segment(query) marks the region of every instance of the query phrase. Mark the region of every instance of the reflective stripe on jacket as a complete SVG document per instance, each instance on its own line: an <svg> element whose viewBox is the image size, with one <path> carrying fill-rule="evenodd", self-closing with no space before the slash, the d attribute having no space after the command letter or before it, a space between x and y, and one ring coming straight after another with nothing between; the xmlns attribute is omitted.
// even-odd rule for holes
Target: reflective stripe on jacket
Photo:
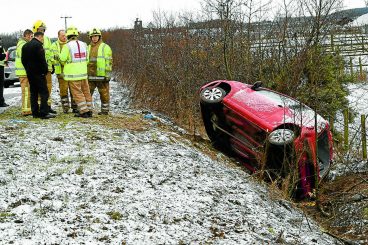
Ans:
<svg viewBox="0 0 368 245"><path fill-rule="evenodd" d="M55 55L59 56L61 52L62 48L64 45L61 46L59 40L58 40L53 43L52 42L51 49L54 58L54 54ZM54 66L55 70L55 74L59 75L62 74L62 68L63 68L60 62L59 61L52 58L52 63Z"/></svg>
<svg viewBox="0 0 368 245"><path fill-rule="evenodd" d="M64 46L61 52L60 56L60 60L63 65L64 63L64 80L71 81L87 79L87 67L88 57L87 46L84 42L77 40L71 40Z"/></svg>
<svg viewBox="0 0 368 245"><path fill-rule="evenodd" d="M96 74L97 76L106 77L111 77L112 65L112 51L110 47L105 43L101 43L98 48L98 52L97 57L90 57L90 62L97 62L97 69ZM91 47L89 44L88 49L88 53L90 53Z"/></svg>
<svg viewBox="0 0 368 245"><path fill-rule="evenodd" d="M27 43L27 41L22 38L18 41L16 48L15 66L15 74L18 76L23 76L23 77L27 76L26 70L25 69L23 65L21 60L22 54L22 49L23 45Z"/></svg>

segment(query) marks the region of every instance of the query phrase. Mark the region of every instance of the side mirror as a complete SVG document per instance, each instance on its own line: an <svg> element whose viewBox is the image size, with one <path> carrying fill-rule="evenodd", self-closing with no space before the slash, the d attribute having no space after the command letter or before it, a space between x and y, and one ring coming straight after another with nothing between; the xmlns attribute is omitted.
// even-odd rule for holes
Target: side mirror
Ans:
<svg viewBox="0 0 368 245"><path fill-rule="evenodd" d="M256 91L257 89L258 91L258 88L262 87L262 83L263 85L262 81L257 81L252 85L251 89Z"/></svg>

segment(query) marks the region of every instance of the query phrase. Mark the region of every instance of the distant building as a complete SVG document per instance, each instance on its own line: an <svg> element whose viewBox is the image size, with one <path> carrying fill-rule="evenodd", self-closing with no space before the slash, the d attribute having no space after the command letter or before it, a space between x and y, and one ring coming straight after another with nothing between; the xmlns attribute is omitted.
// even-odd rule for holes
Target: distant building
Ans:
<svg viewBox="0 0 368 245"><path fill-rule="evenodd" d="M140 19L138 18L137 17L134 23L134 29L137 30L142 30L143 29L142 20L138 20Z"/></svg>

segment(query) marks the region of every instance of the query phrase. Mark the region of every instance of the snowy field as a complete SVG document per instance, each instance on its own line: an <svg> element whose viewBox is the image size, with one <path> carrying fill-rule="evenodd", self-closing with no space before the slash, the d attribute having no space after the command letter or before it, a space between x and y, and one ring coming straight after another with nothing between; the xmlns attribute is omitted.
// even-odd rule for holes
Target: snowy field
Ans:
<svg viewBox="0 0 368 245"><path fill-rule="evenodd" d="M120 117L125 120L137 120L137 126L142 120L146 126L139 130L134 127L113 127L82 119L64 120L0 119L0 244L201 244L341 244L333 238L322 232L319 226L288 202L276 197L271 197L266 187L257 183L244 171L227 163L226 157L219 153L217 159L212 159L197 148L176 130L166 130L158 120L144 119L142 115L127 109L129 94L113 81L112 103L114 114L112 118ZM7 102L19 106L19 97Z"/></svg>
<svg viewBox="0 0 368 245"><path fill-rule="evenodd" d="M351 173L368 172L368 165L366 160L362 160L361 122L361 115L368 115L368 107L367 103L368 99L368 82L361 82L363 83L351 84L348 85L349 94L348 99L350 108L352 108L356 118L349 123L349 143L350 149L344 157L340 155L337 157L335 153L335 163L330 174L330 180L350 172ZM343 135L344 129L344 124L343 113L338 113L334 123L335 130ZM336 162L337 158L341 158L338 161L343 161L343 165L341 162ZM366 125L366 129L368 129L368 125ZM344 142L340 142L341 146Z"/></svg>

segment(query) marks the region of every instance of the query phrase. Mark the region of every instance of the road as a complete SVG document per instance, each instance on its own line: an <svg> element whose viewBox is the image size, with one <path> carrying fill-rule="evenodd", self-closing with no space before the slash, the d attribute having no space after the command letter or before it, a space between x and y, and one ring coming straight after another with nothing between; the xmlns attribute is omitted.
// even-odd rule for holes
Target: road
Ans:
<svg viewBox="0 0 368 245"><path fill-rule="evenodd" d="M5 101L10 100L15 97L17 97L21 95L21 90L19 82L18 84L13 85L8 88L4 88L4 95Z"/></svg>
<svg viewBox="0 0 368 245"><path fill-rule="evenodd" d="M4 88L4 94L5 102L10 105L13 106L19 104L20 104L21 90L20 84L18 83L13 86L11 86L8 88ZM6 108L0 108L0 113L2 113L5 109Z"/></svg>

